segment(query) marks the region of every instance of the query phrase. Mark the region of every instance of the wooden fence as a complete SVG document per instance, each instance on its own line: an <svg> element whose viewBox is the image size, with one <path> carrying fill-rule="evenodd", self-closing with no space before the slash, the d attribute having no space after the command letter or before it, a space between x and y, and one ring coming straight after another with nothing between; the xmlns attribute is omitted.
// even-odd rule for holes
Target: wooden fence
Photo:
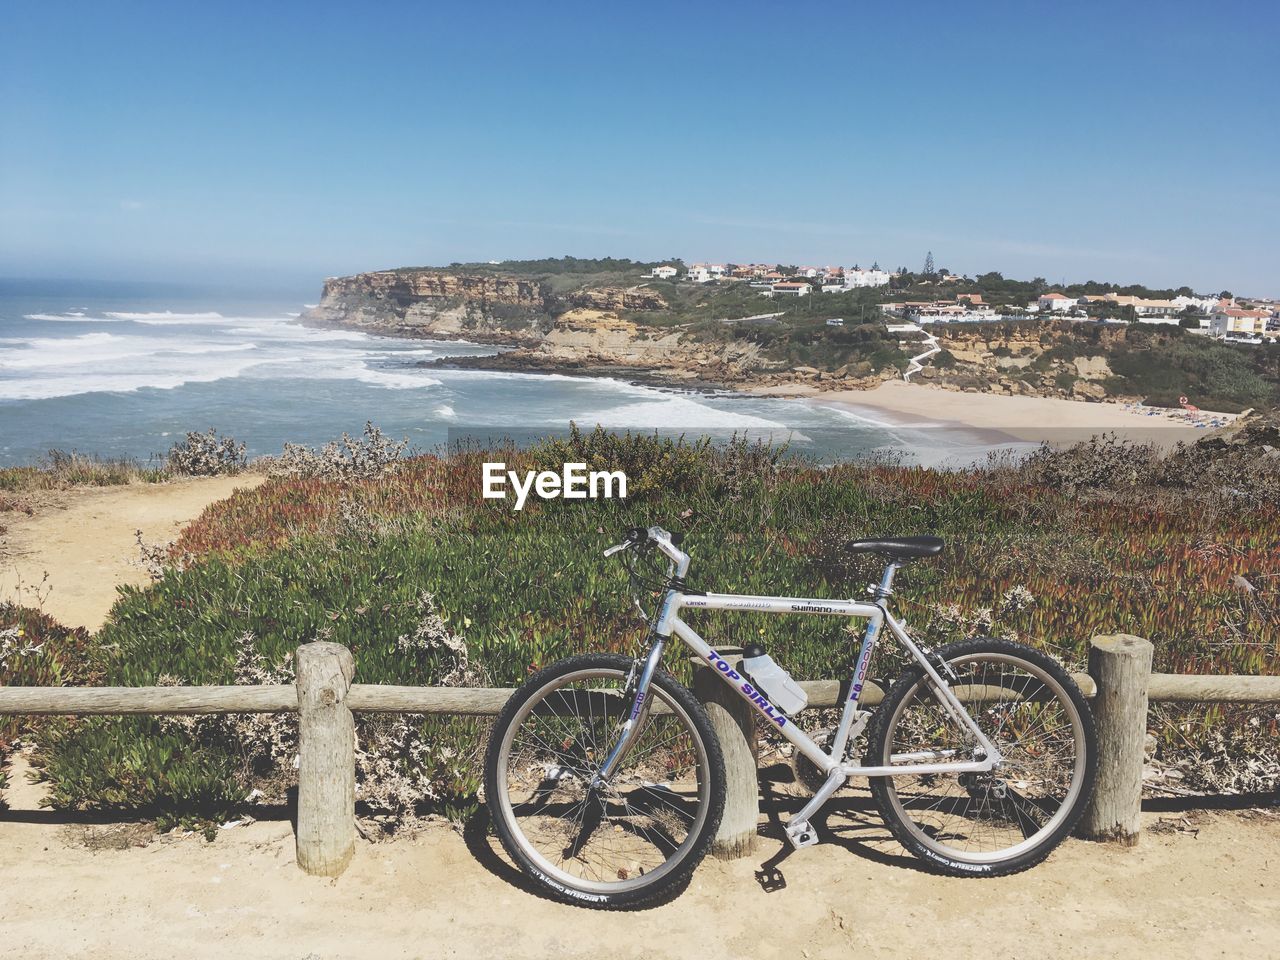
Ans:
<svg viewBox="0 0 1280 960"><path fill-rule="evenodd" d="M514 691L500 688L436 688L352 683L356 668L350 651L341 645L317 641L299 646L295 662L296 686L121 687L0 687L0 714L51 715L276 713L300 713L299 778L296 842L298 867L311 875L337 876L345 869L355 851L355 746L353 713L408 713L495 716ZM1130 844L1137 843L1148 702L1280 702L1280 677L1151 674L1152 644L1136 636L1097 636L1091 643L1088 673L1074 676L1086 696L1091 698L1098 732L1099 764L1094 796L1079 830L1084 837ZM725 814L713 848L722 857L746 856L755 848L759 814L754 710L704 667L695 671L695 691L706 706L724 749L729 786ZM811 709L840 705L839 681L803 681ZM884 693L871 682L863 691L864 704L877 705Z"/></svg>

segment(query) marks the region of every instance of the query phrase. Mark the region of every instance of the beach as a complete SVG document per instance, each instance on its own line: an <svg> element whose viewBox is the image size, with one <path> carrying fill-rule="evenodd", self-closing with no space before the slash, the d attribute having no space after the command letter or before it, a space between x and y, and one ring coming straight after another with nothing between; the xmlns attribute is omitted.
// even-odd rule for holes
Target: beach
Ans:
<svg viewBox="0 0 1280 960"><path fill-rule="evenodd" d="M1128 404L951 391L898 380L884 382L874 389L820 391L812 387L792 385L751 389L751 393L777 397L790 397L842 410L868 419L922 430L960 428L1000 435L1010 441L1047 442L1055 446L1069 445L1103 433L1113 433L1124 439L1170 447L1180 442L1193 442L1210 431L1210 423L1234 420L1233 414L1194 414Z"/></svg>

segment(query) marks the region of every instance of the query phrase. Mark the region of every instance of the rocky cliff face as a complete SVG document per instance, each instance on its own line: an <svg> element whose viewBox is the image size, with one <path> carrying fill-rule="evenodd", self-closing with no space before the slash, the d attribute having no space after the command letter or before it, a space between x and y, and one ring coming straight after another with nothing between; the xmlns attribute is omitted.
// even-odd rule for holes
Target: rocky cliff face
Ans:
<svg viewBox="0 0 1280 960"><path fill-rule="evenodd" d="M658 294L639 288L603 287L576 291L560 296L553 295L546 284L536 279L470 274L441 270L393 270L326 279L320 303L301 318L311 324L360 328L394 335L447 338L463 337L482 341L522 345L539 343L555 324L555 317L573 308L638 311L657 310L668 306Z"/></svg>
<svg viewBox="0 0 1280 960"><path fill-rule="evenodd" d="M669 304L656 292L640 288L601 287L574 292L563 298L567 305L580 308L611 311L653 311L665 309Z"/></svg>
<svg viewBox="0 0 1280 960"><path fill-rule="evenodd" d="M484 341L520 343L537 340L551 322L549 297L541 282L528 279L460 274L444 271L398 270L374 272L326 280L320 304L301 316L304 322L320 325L350 327L403 336L451 338L466 337Z"/></svg>
<svg viewBox="0 0 1280 960"><path fill-rule="evenodd" d="M1103 383L1113 375L1105 351L1127 339L1127 328L1120 326L1089 328L1092 339L1084 342L1068 320L1047 324L935 325L929 328L939 339L939 344L951 357L948 365L933 359L916 376L917 381L949 389L1010 395L1062 397L1091 401L1105 400L1109 394ZM1061 356L1049 352L1060 343L1072 348Z"/></svg>

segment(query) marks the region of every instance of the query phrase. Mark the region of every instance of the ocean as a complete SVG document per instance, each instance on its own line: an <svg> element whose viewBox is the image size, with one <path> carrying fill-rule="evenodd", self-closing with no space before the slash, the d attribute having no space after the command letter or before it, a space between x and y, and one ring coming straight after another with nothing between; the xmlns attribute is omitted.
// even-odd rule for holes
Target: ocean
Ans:
<svg viewBox="0 0 1280 960"><path fill-rule="evenodd" d="M188 431L214 429L246 442L249 456L279 453L285 441L318 446L346 432L357 435L368 420L420 451L433 451L462 436L519 441L567 431L569 424L727 438L736 434L790 444L792 449L827 463L889 450L923 465L963 465L984 456L993 443L979 433L892 424L844 410L798 401L640 385L610 378L423 368L422 360L495 353L495 348L475 344L396 339L352 331L308 328L297 321L304 302L124 284L73 283L0 282L0 467L35 462L53 449L148 460L161 456Z"/></svg>

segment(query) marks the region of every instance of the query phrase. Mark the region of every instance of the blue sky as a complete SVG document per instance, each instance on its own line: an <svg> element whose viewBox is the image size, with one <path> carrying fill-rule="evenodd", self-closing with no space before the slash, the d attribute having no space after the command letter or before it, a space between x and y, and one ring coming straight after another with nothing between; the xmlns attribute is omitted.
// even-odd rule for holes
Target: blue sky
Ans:
<svg viewBox="0 0 1280 960"><path fill-rule="evenodd" d="M1280 83L1275 57L1280 15L1276 4L1081 3L732 4L58 3L5 4L0 25L0 275L194 280L318 290L321 277L383 267L567 254L919 267L929 249L941 267L1058 280L1106 279L1280 296L1277 231L1280 220Z"/></svg>

